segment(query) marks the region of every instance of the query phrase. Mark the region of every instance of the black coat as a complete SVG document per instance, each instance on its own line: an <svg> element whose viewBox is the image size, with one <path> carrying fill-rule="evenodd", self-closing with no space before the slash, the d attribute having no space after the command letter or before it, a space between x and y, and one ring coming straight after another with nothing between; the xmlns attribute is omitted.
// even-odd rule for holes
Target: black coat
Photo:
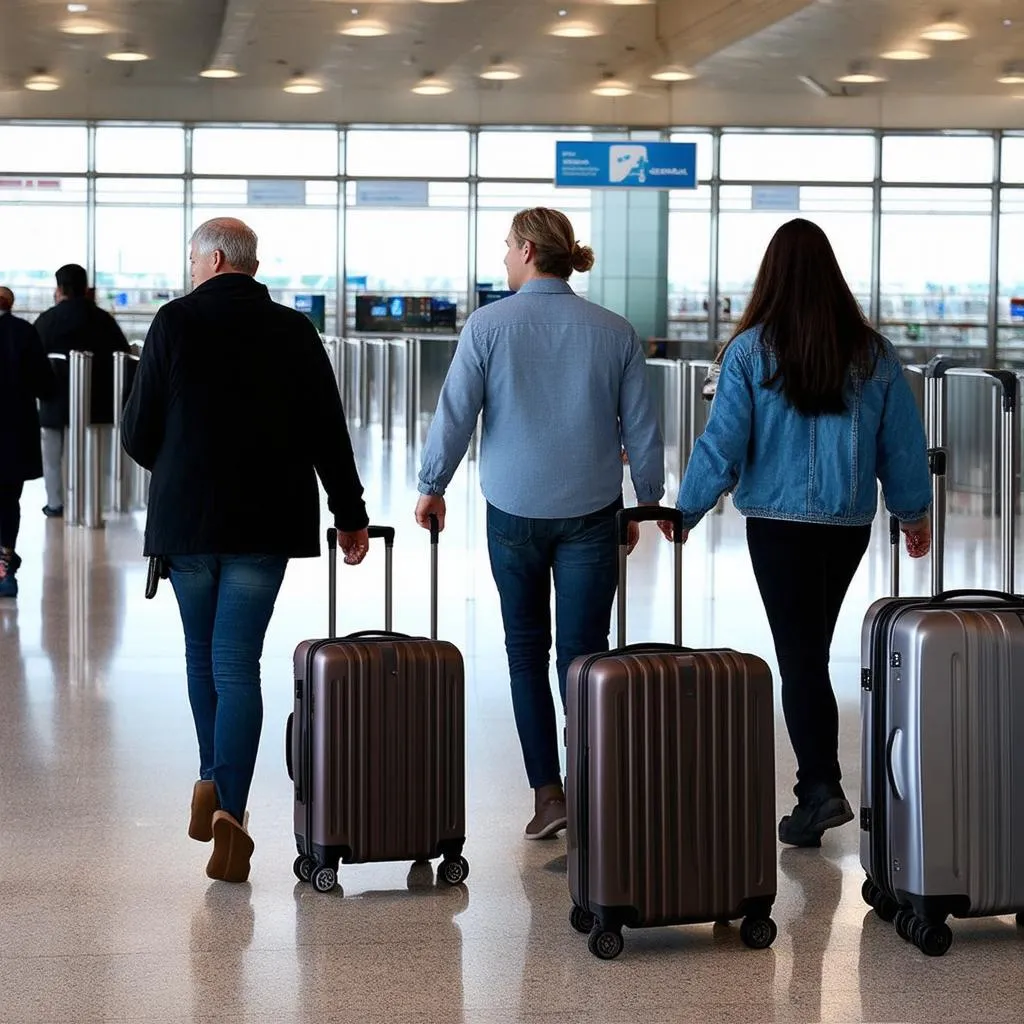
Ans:
<svg viewBox="0 0 1024 1024"><path fill-rule="evenodd" d="M0 315L0 484L16 484L40 477L42 473L39 417L36 403L38 399L51 397L55 389L55 380L36 329L31 323L9 314Z"/></svg>
<svg viewBox="0 0 1024 1024"><path fill-rule="evenodd" d="M122 442L130 457L152 471L145 541L146 555L223 554L259 554L304 557L320 554L318 475L339 529L353 531L368 525L362 488L333 371L320 336L305 315L273 302L266 288L245 274L225 274L214 278L158 310L148 335L124 413Z"/></svg>
<svg viewBox="0 0 1024 1024"><path fill-rule="evenodd" d="M113 352L129 352L129 345L115 319L91 300L83 297L66 299L40 315L35 323L47 354L60 354L66 356L72 351L87 351L93 353L92 374L92 423L109 424L113 422ZM54 361L59 386L54 399L41 405L40 418L43 427L60 428L68 426L68 366L63 361Z"/></svg>

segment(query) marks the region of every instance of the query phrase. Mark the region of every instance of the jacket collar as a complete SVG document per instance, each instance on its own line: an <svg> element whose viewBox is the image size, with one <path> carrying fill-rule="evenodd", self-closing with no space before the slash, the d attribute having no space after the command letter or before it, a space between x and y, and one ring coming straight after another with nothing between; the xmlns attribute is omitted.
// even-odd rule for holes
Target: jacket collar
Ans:
<svg viewBox="0 0 1024 1024"><path fill-rule="evenodd" d="M568 282L558 278L548 277L532 279L523 284L519 290L519 294L573 294L573 289L569 286Z"/></svg>
<svg viewBox="0 0 1024 1024"><path fill-rule="evenodd" d="M266 286L256 281L252 276L241 273L226 273L215 276L193 289L192 294L224 294L231 293L270 296Z"/></svg>

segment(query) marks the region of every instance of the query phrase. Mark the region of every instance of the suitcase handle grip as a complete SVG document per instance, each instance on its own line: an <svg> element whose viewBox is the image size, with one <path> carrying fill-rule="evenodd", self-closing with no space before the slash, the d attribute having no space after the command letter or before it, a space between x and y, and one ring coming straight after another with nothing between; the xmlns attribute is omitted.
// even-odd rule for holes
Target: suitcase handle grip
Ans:
<svg viewBox="0 0 1024 1024"><path fill-rule="evenodd" d="M639 523L653 521L670 521L674 527L675 543L682 545L683 516L679 510L673 507L651 506L646 505L632 507L620 510L616 514L616 528L619 546L628 545L628 528L631 523Z"/></svg>
<svg viewBox="0 0 1024 1024"><path fill-rule="evenodd" d="M409 634L388 630L364 630L345 635L344 640L356 640L374 638L394 638L409 639Z"/></svg>
<svg viewBox="0 0 1024 1024"><path fill-rule="evenodd" d="M979 589L959 589L941 593L933 596L930 602L934 605L943 604L959 598L982 598L1005 603L1020 604L1024 601L1023 597L1008 592Z"/></svg>

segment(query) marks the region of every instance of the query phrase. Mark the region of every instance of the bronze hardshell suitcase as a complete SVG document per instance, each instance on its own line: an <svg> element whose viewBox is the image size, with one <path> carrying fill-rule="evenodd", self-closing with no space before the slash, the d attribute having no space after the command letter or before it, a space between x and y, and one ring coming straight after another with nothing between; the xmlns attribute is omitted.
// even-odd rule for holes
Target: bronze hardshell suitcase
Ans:
<svg viewBox="0 0 1024 1024"><path fill-rule="evenodd" d="M462 854L466 836L465 807L464 659L453 644L437 640L437 520L431 530L431 640L391 632L393 528L370 527L370 536L385 540L386 610L384 631L363 632L336 639L337 535L333 529L328 534L330 574L330 639L301 642L294 656L295 707L287 725L286 750L295 793L294 826L298 855L293 869L298 877L323 893L335 888L339 864L443 858L437 877L452 886L468 878L469 866Z"/></svg>
<svg viewBox="0 0 1024 1024"><path fill-rule="evenodd" d="M619 556L618 642L625 639L626 542L629 521L672 520L675 526L675 644L638 644L575 660L570 668L567 687L568 815L567 855L573 928L590 935L589 948L600 959L614 959L624 947L620 929L743 920L741 935L748 947L767 948L778 932L770 915L776 895L774 712L771 672L763 660L727 649L694 651L681 646L681 517L675 509L643 507L618 513Z"/></svg>

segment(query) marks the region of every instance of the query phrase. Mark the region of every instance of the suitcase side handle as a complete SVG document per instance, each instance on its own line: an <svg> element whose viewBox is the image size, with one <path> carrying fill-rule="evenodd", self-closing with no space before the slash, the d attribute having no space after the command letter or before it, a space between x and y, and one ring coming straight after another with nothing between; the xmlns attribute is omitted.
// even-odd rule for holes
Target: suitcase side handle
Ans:
<svg viewBox="0 0 1024 1024"><path fill-rule="evenodd" d="M627 625L626 605L627 595L628 528L630 523L667 520L673 524L674 532L674 642L677 647L682 644L682 580L683 520L682 513L674 507L654 506L637 506L616 512L615 523L618 545L617 633L616 642L619 650L626 645Z"/></svg>
<svg viewBox="0 0 1024 1024"><path fill-rule="evenodd" d="M384 539L385 546L385 631L390 632L392 628L393 596L393 551L395 532L394 527L370 525L367 529L369 539ZM338 530L332 526L327 532L328 560L329 609L328 638L335 639L337 635L337 601L338 567L337 562Z"/></svg>

